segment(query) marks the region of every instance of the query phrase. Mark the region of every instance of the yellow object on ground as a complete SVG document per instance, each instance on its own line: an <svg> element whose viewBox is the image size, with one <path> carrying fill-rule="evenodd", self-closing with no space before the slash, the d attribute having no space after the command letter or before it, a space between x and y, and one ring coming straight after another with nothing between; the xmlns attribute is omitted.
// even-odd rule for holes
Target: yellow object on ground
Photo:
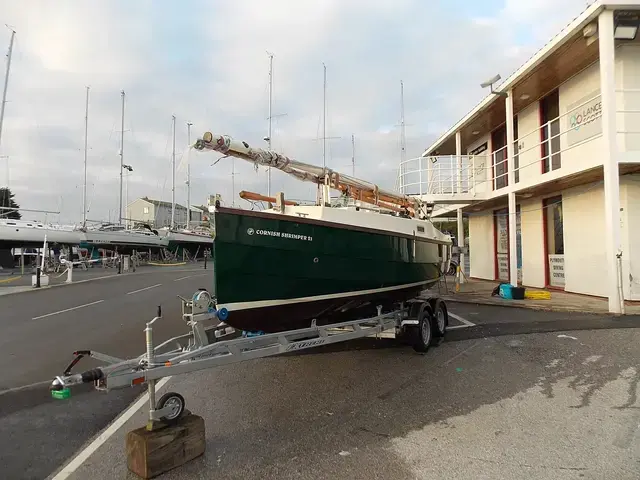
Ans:
<svg viewBox="0 0 640 480"><path fill-rule="evenodd" d="M0 284L5 283L9 283L13 281L17 280L21 278L21 276L13 276L15 277L11 277L4 279L0 280Z"/></svg>
<svg viewBox="0 0 640 480"><path fill-rule="evenodd" d="M551 298L551 293L547 291L527 290L525 290L525 299L544 299L546 300Z"/></svg>
<svg viewBox="0 0 640 480"><path fill-rule="evenodd" d="M164 263L152 262L148 262L148 265L159 266L181 266L186 265L187 262L171 263Z"/></svg>

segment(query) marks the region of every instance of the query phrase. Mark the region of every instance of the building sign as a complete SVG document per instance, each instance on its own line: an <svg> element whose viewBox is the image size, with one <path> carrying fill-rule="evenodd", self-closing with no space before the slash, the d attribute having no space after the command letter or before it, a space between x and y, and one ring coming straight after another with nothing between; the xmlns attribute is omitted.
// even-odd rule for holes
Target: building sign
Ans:
<svg viewBox="0 0 640 480"><path fill-rule="evenodd" d="M498 269L498 279L502 281L509 282L509 264L508 266L509 261L508 254L504 253L497 253Z"/></svg>
<svg viewBox="0 0 640 480"><path fill-rule="evenodd" d="M508 219L506 213L501 212L497 213L496 219L497 221L497 253L508 253Z"/></svg>
<svg viewBox="0 0 640 480"><path fill-rule="evenodd" d="M550 286L559 287L565 287L564 260L564 255L548 255L549 267L549 282Z"/></svg>
<svg viewBox="0 0 640 480"><path fill-rule="evenodd" d="M508 218L506 210L496 211L496 222L497 246L496 256L498 268L498 279L504 281L509 281L509 267L508 244Z"/></svg>
<svg viewBox="0 0 640 480"><path fill-rule="evenodd" d="M567 108L567 135L568 145L571 146L584 141L602 132L601 116L602 110L601 98L599 95L599 90L595 90L586 96L571 104Z"/></svg>
<svg viewBox="0 0 640 480"><path fill-rule="evenodd" d="M484 143L473 149L469 151L468 150L468 155L471 156L475 156L480 154L484 152L488 149L488 142L484 142Z"/></svg>

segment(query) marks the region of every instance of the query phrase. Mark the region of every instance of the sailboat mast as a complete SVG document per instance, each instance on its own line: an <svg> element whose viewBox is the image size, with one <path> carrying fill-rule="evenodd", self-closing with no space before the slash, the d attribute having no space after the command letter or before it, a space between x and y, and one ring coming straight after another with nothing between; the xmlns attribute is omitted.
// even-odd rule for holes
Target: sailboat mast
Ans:
<svg viewBox="0 0 640 480"><path fill-rule="evenodd" d="M190 162L187 165L187 223L187 229L191 228L190 227L191 215L191 209L190 211L191 206L190 185ZM194 125L190 122L187 122L187 129L188 143L190 149L191 147L191 126Z"/></svg>
<svg viewBox="0 0 640 480"><path fill-rule="evenodd" d="M124 165L123 161L124 151L124 125L125 103L125 93L123 89L121 92L122 105L121 112L121 122L120 155L120 185L119 208L119 225L123 224L122 223L122 213L123 191L123 173Z"/></svg>
<svg viewBox="0 0 640 480"><path fill-rule="evenodd" d="M406 154L406 141L405 120L404 97L404 88L403 81L400 82L401 94L401 137L400 142L401 146L400 163L400 189L401 193L405 193L404 190L404 180L402 176L403 170L405 166Z"/></svg>
<svg viewBox="0 0 640 480"><path fill-rule="evenodd" d="M355 136L352 134L351 138L352 142L352 176L355 177Z"/></svg>
<svg viewBox="0 0 640 480"><path fill-rule="evenodd" d="M172 154L172 198L171 221L171 228L173 231L175 224L175 133L176 127L175 125L176 119L175 115L172 115L172 129L173 133Z"/></svg>
<svg viewBox="0 0 640 480"><path fill-rule="evenodd" d="M323 154L323 168L326 168L326 77L326 66L323 62L323 133L322 137L323 151L322 156Z"/></svg>
<svg viewBox="0 0 640 480"><path fill-rule="evenodd" d="M83 222L82 224L83 228L86 228L87 215L87 161L88 139L88 120L89 98L89 92L90 88L88 85L86 89L85 122L84 145L84 170L83 193Z"/></svg>
<svg viewBox="0 0 640 480"><path fill-rule="evenodd" d="M9 47L7 55L7 62L5 74L5 78L2 98L2 102L0 108L0 144L1 142L2 133L4 118L5 110L9 76L14 40L16 31L12 30ZM9 186L8 177L7 175L7 187Z"/></svg>
<svg viewBox="0 0 640 480"><path fill-rule="evenodd" d="M268 148L270 151L272 148L272 106L273 78L273 54L269 54L269 94L268 117L268 134L267 138ZM268 185L267 186L267 195L271 197L271 167L268 167L267 172Z"/></svg>

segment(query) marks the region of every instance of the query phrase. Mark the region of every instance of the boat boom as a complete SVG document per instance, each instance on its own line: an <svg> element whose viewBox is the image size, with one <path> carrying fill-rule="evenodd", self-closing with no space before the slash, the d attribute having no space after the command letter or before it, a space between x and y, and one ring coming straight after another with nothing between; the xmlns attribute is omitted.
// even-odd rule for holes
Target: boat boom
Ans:
<svg viewBox="0 0 640 480"><path fill-rule="evenodd" d="M251 147L247 142L234 140L229 135L221 135L207 132L195 142L194 148L198 150L210 150L245 160L254 164L277 169L300 180L322 185L326 185L339 191L354 199L396 211L405 211L412 216L420 218L428 218L432 207L420 199L379 188L378 185L337 172L329 168L325 168L297 161L274 151Z"/></svg>

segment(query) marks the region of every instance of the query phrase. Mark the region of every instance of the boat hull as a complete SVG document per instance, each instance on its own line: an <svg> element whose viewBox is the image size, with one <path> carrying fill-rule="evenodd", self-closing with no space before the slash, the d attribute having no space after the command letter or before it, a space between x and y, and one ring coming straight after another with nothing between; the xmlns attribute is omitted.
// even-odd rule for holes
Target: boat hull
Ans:
<svg viewBox="0 0 640 480"><path fill-rule="evenodd" d="M82 239L81 233L71 228L55 228L42 223L8 219L0 221L0 248L11 248L23 246L27 246L42 247L46 236L48 244L78 245Z"/></svg>
<svg viewBox="0 0 640 480"><path fill-rule="evenodd" d="M358 315L375 315L377 305L388 305L411 298L435 283L441 277L442 253L446 243L390 231L375 230L332 222L266 213L220 208L215 214L216 235L213 250L214 272L214 290L218 308L226 307L229 313L226 323L241 330L271 332L308 327L315 318L317 324L337 323Z"/></svg>
<svg viewBox="0 0 640 480"><path fill-rule="evenodd" d="M168 240L152 233L148 233L125 231L111 231L89 230L83 234L84 238L81 244L82 248L102 248L111 249L118 248L118 250L123 251L134 249L138 249L159 248L168 246Z"/></svg>

